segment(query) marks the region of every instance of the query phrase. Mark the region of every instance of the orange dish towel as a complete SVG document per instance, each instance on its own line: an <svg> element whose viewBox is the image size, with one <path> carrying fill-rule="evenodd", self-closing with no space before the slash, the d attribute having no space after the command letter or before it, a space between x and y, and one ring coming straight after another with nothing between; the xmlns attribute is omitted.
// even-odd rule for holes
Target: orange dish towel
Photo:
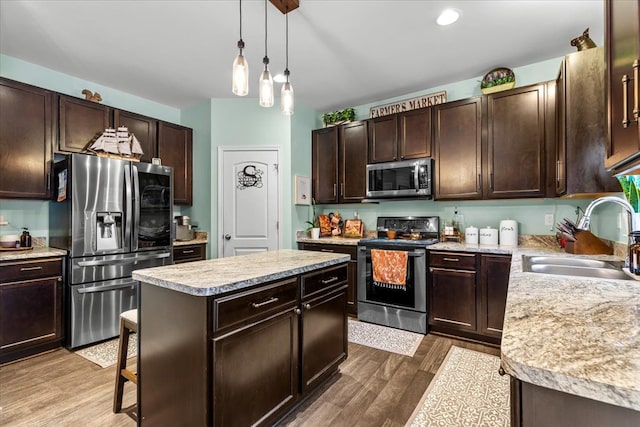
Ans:
<svg viewBox="0 0 640 427"><path fill-rule="evenodd" d="M408 258L408 252L404 251L386 250L372 249L371 254L374 285L387 288L398 289L406 289L406 282Z"/></svg>

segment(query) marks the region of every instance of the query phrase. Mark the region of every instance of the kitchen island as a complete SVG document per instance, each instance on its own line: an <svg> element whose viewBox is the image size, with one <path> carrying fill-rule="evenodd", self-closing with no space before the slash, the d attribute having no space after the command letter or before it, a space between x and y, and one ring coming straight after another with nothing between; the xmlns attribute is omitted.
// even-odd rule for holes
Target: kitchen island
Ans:
<svg viewBox="0 0 640 427"><path fill-rule="evenodd" d="M280 250L134 271L134 279L140 280L138 398L139 423L151 425L273 425L335 373L347 356L347 255L293 250Z"/></svg>

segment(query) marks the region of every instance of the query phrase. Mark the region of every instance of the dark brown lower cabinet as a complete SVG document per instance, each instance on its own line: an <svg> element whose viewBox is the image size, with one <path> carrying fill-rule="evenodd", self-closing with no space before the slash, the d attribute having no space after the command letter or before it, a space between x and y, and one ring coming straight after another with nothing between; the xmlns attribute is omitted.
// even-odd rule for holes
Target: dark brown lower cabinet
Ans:
<svg viewBox="0 0 640 427"><path fill-rule="evenodd" d="M292 308L245 328L241 328L213 341L214 376L213 411L215 426L247 426L259 424L270 424L281 414L280 410L298 399L298 316Z"/></svg>
<svg viewBox="0 0 640 427"><path fill-rule="evenodd" d="M429 265L428 300L428 319L430 331L482 341L496 345L500 343L505 310L511 259L511 255L494 255L459 252L449 252L431 251Z"/></svg>
<svg viewBox="0 0 640 427"><path fill-rule="evenodd" d="M342 264L219 296L201 297L151 285L143 282L141 286L141 319L139 327L140 352L139 361L139 410L141 424L163 425L265 426L274 424L308 396L338 369L339 364L347 358L347 264Z"/></svg>
<svg viewBox="0 0 640 427"><path fill-rule="evenodd" d="M314 243L298 242L298 249L303 250L319 251L323 252L342 253L348 254L352 257L348 264L348 276L347 281L348 285L347 296L347 306L348 314L357 318L357 306L358 302L357 295L357 245L343 245L327 243Z"/></svg>
<svg viewBox="0 0 640 427"><path fill-rule="evenodd" d="M63 337L62 328L62 258L50 258L46 259L0 263L0 364L61 346Z"/></svg>
<svg viewBox="0 0 640 427"><path fill-rule="evenodd" d="M173 256L174 264L178 264L182 263L202 260L206 260L206 243L201 244L185 245L173 246Z"/></svg>
<svg viewBox="0 0 640 427"><path fill-rule="evenodd" d="M640 425L640 411L635 411L631 409L618 406L527 383L511 377L511 427L563 427L567 426L596 427L606 426L629 427Z"/></svg>

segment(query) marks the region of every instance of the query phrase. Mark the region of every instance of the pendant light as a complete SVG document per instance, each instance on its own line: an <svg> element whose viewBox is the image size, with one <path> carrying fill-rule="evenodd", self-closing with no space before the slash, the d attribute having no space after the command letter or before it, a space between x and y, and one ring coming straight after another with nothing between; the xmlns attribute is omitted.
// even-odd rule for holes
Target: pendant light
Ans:
<svg viewBox="0 0 640 427"><path fill-rule="evenodd" d="M281 92L281 110L283 114L288 115L292 115L294 112L294 95L292 86L289 81L289 77L290 73L288 67L288 7L285 14L286 24L286 58L284 74L286 80L282 87Z"/></svg>
<svg viewBox="0 0 640 427"><path fill-rule="evenodd" d="M267 0L265 0L265 55L263 59L264 69L260 77L259 84L259 104L263 107L273 107L274 102L273 80L268 68L269 60L267 53Z"/></svg>
<svg viewBox="0 0 640 427"><path fill-rule="evenodd" d="M248 93L248 77L249 73L248 64L243 54L243 50L245 45L242 39L242 8L241 6L242 0L239 0L240 8L240 38L237 44L239 51L239 55L234 59L232 74L232 90L235 95L242 96L246 96Z"/></svg>

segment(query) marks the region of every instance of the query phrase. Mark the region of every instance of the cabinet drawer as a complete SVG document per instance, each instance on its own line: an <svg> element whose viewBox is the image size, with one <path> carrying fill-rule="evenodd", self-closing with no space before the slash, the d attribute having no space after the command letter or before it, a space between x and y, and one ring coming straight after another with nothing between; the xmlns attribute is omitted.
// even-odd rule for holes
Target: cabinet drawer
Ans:
<svg viewBox="0 0 640 427"><path fill-rule="evenodd" d="M35 261L32 260L6 263L0 265L0 283L4 283L28 280L62 275L62 265L61 258L53 258L49 259L42 259Z"/></svg>
<svg viewBox="0 0 640 427"><path fill-rule="evenodd" d="M204 245L189 245L185 246L174 246L173 250L173 254L174 262L186 261L203 260L205 259L205 249Z"/></svg>
<svg viewBox="0 0 640 427"><path fill-rule="evenodd" d="M300 243L300 249L303 250L317 251L335 253L340 253L349 254L352 260L356 260L356 256L357 246L347 245L316 244L310 243Z"/></svg>
<svg viewBox="0 0 640 427"><path fill-rule="evenodd" d="M476 255L474 254L458 252L430 252L430 267L439 267L455 269L476 270Z"/></svg>
<svg viewBox="0 0 640 427"><path fill-rule="evenodd" d="M264 318L289 306L293 307L297 304L298 298L298 285L297 278L292 278L287 280L281 281L252 290L217 299L213 301L214 322L214 330L218 330L234 325L241 325Z"/></svg>
<svg viewBox="0 0 640 427"><path fill-rule="evenodd" d="M348 275L347 264L337 267L325 269L317 272L313 272L302 276L301 297L304 299L316 293L333 287L337 285L346 283Z"/></svg>

